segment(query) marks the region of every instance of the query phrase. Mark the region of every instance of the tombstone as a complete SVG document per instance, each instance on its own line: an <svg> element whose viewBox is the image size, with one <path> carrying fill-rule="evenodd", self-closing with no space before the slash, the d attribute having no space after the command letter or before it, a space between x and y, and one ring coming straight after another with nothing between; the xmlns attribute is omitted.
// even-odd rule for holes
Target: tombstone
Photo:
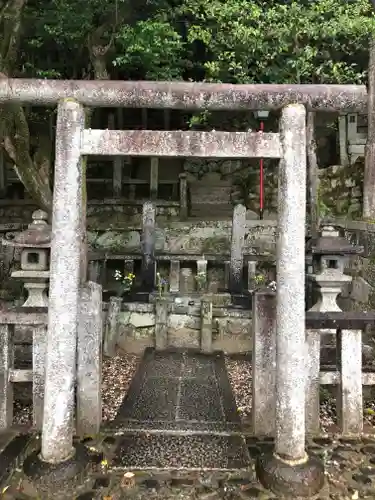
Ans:
<svg viewBox="0 0 375 500"><path fill-rule="evenodd" d="M225 179L222 178L221 174L214 172L208 172L202 179L189 182L190 195L191 199L191 216L198 218L203 219L215 214L215 217L219 217L225 219L229 218L231 214L231 194L232 184L231 180Z"/></svg>
<svg viewBox="0 0 375 500"><path fill-rule="evenodd" d="M187 177L186 173L181 173L179 176L179 186L180 208L180 219L183 220L187 219L188 215L188 194Z"/></svg>
<svg viewBox="0 0 375 500"><path fill-rule="evenodd" d="M257 261L248 261L248 287L247 287L249 292L253 292L256 287L257 283L256 282L256 275Z"/></svg>
<svg viewBox="0 0 375 500"><path fill-rule="evenodd" d="M235 206L233 213L232 225L231 246L230 275L230 292L236 294L242 293L243 289L243 250L246 225L246 207L240 204Z"/></svg>
<svg viewBox="0 0 375 500"><path fill-rule="evenodd" d="M212 300L204 297L201 302L201 320L200 343L201 351L208 354L212 352L212 335L213 305Z"/></svg>
<svg viewBox="0 0 375 500"><path fill-rule="evenodd" d="M176 260L171 260L170 263L170 270L169 279L170 293L179 293L180 289L180 261Z"/></svg>
<svg viewBox="0 0 375 500"><path fill-rule="evenodd" d="M181 295L188 295L194 293L195 289L195 280L194 276L193 271L191 268L187 267L183 267L180 271L180 291Z"/></svg>
<svg viewBox="0 0 375 500"><path fill-rule="evenodd" d="M101 264L99 260L94 260L96 261L89 261L88 266L88 280L94 282L98 283L100 281L101 273Z"/></svg>
<svg viewBox="0 0 375 500"><path fill-rule="evenodd" d="M205 259L202 255L201 259L197 260L197 270L196 281L197 289L199 292L203 292L206 290L207 286L207 263L208 265L207 259Z"/></svg>
<svg viewBox="0 0 375 500"><path fill-rule="evenodd" d="M142 283L144 290L150 293L153 291L155 284L156 269L155 258L155 220L156 210L154 204L150 202L143 203L142 226L142 239L141 243L142 249Z"/></svg>

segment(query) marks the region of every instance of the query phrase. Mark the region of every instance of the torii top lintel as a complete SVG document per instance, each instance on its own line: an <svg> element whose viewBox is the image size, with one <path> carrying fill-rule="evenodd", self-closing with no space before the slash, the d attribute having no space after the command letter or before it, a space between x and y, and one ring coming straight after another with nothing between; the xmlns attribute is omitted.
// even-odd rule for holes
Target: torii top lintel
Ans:
<svg viewBox="0 0 375 500"><path fill-rule="evenodd" d="M98 107L115 107L196 110L200 109L215 110L276 110L293 103L303 103L308 110L347 113L367 113L367 91L365 85L329 85L249 84L241 85L206 83L174 82L79 80L49 80L0 78L0 104L7 102L27 103L44 106L51 106L63 99L72 98L87 106Z"/></svg>

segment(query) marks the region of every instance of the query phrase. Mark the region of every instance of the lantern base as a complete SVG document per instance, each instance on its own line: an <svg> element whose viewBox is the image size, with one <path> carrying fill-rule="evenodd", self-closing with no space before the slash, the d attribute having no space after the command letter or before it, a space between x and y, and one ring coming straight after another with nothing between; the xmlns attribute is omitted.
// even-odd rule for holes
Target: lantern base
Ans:
<svg viewBox="0 0 375 500"><path fill-rule="evenodd" d="M259 480L263 486L278 495L287 495L293 497L305 497L307 498L316 494L321 490L324 484L324 465L317 457L308 456L304 463L296 465L292 465L273 454L261 456L258 460L256 466L256 473Z"/></svg>

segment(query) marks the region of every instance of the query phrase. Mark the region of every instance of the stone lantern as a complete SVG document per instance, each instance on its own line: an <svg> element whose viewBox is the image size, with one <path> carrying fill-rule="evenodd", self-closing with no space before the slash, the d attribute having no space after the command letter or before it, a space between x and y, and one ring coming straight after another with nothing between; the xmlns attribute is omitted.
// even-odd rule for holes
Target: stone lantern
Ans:
<svg viewBox="0 0 375 500"><path fill-rule="evenodd" d="M11 277L20 279L24 282L24 286L28 293L27 299L22 307L48 307L48 298L47 294L49 279L49 252L51 240L51 228L48 224L48 214L41 210L37 210L31 215L33 220L26 230L17 235L14 240L4 242L5 244L21 249L21 269L16 271L12 272Z"/></svg>
<svg viewBox="0 0 375 500"><path fill-rule="evenodd" d="M328 225L323 227L320 236L311 244L310 249L312 256L314 273L309 276L318 288L320 296L316 304L309 311L327 312L342 311L337 303L337 297L343 290L344 286L349 284L352 280L352 277L344 274L344 270L346 262L349 256L363 253L363 248L358 246L354 246L343 237L340 236L339 232L333 227ZM324 330L323 333L335 333L330 330Z"/></svg>

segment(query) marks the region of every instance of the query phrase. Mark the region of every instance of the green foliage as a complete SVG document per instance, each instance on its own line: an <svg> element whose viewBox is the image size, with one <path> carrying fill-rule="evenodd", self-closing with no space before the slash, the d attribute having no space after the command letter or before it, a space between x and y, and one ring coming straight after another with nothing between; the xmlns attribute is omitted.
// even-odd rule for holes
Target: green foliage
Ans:
<svg viewBox="0 0 375 500"><path fill-rule="evenodd" d="M8 0L0 11L0 71L12 77L41 78L143 80L177 80L241 83L359 83L366 79L369 39L375 32L374 14L369 0L207 0L62 0L20 2L16 0ZM51 141L52 121L47 113L18 107L11 112L12 130L2 118L0 129L14 132L8 143L7 153L17 165L28 190L34 197L52 170L45 165L52 163ZM192 128L215 128L213 117L203 109L201 113L185 119ZM49 185L46 181L46 193L37 201L45 203L50 196ZM220 127L226 126L227 119L221 118ZM233 124L238 124L232 115L227 114ZM12 154L17 145L17 157ZM242 118L242 126L247 122Z"/></svg>
<svg viewBox="0 0 375 500"><path fill-rule="evenodd" d="M117 35L117 44L119 53L113 61L113 64L122 68L135 68L142 69L146 79L151 80L172 80L181 78L181 67L180 62L183 51L183 42L181 36L178 34L170 23L158 19L152 20L140 21L133 26L127 25L123 25L120 29Z"/></svg>
<svg viewBox="0 0 375 500"><path fill-rule="evenodd" d="M111 77L122 78L134 77L159 80L184 79L240 83L355 83L362 82L366 75L368 38L375 30L374 18L369 0L320 0L314 1L234 0L110 0L103 2L96 0L53 0L46 2L34 0L24 9L20 59L21 74L45 78L74 77L83 78L91 72L91 63L87 48L92 38L99 37L101 46L111 47L105 55Z"/></svg>
<svg viewBox="0 0 375 500"><path fill-rule="evenodd" d="M203 63L206 80L242 83L268 82L279 83L341 83L361 81L364 77L366 64L366 51L369 34L374 31L374 21L370 3L366 0L361 0L354 2L331 0L319 0L315 2L272 2L267 1L249 2L245 0L204 0L185 0L184 14L195 17L196 23L189 24L188 43L199 42L209 56Z"/></svg>

